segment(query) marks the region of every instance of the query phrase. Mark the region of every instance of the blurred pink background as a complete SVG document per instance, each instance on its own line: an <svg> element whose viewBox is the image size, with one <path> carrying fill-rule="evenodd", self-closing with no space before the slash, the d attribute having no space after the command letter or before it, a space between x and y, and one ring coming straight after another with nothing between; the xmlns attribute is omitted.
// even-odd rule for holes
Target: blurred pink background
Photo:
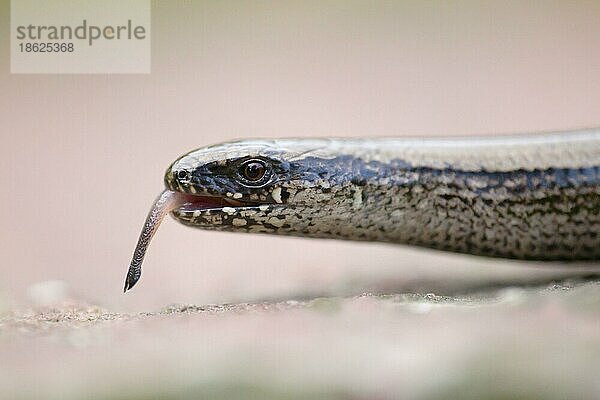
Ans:
<svg viewBox="0 0 600 400"><path fill-rule="evenodd" d="M169 303L212 303L325 292L357 292L419 279L471 279L474 283L492 277L521 276L532 271L513 262L492 261L394 246L217 233L190 229L168 220L161 227L147 256L142 279L132 292L122 295L123 278L146 213L162 186L163 172L172 160L188 150L217 142L246 137L420 135L468 135L557 130L600 125L600 3L595 1L561 2L497 2L467 1L454 3L333 1L319 2L240 2L153 1L152 73L148 75L13 75L9 73L9 1L2 1L1 9L0 109L0 181L3 198L0 213L0 303L18 307L37 301L31 290L38 282L61 281L70 296L116 309L135 310L155 309Z"/></svg>

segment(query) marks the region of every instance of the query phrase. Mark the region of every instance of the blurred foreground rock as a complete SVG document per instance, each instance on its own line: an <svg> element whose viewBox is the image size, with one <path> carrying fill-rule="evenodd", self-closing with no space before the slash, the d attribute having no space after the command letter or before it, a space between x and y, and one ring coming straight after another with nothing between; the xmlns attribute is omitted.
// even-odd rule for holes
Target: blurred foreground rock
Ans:
<svg viewBox="0 0 600 400"><path fill-rule="evenodd" d="M174 305L154 313L120 314L89 305L66 303L57 308L40 308L29 312L5 313L0 317L0 390L6 398L78 399L82 398L137 399L154 398L301 399L486 398L600 398L600 280L588 281L565 281L541 286L492 289L446 295L431 293L408 293L388 295L364 295L346 298L328 298L217 305Z"/></svg>

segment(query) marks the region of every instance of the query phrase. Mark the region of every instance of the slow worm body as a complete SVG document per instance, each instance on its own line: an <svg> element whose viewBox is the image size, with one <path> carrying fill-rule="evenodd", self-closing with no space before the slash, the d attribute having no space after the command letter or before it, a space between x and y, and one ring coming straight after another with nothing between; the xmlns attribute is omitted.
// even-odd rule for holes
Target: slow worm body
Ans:
<svg viewBox="0 0 600 400"><path fill-rule="evenodd" d="M163 216L170 212L175 219L186 225L202 229L400 243L475 255L536 260L600 260L600 129L571 132L475 138L416 139L408 138L247 140L227 143L195 150L179 158L167 170L164 178L166 189L156 201L146 221L127 276L125 290L131 288L139 278L145 249Z"/></svg>

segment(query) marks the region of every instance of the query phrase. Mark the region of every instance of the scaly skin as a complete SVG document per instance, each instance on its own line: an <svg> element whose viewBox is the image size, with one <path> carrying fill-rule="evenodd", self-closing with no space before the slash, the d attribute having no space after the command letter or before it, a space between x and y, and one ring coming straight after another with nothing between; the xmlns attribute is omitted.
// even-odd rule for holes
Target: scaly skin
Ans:
<svg viewBox="0 0 600 400"><path fill-rule="evenodd" d="M184 224L204 229L281 234L298 236L402 243L477 255L540 260L591 260L600 258L600 134L597 130L563 135L554 134L524 137L419 141L414 139L314 140L245 141L226 144L192 152L175 162L165 175L167 188L190 193L190 186L198 194L235 197L241 202L254 202L255 206L218 208L205 210L176 209L171 214ZM239 159L263 158L274 167L272 182L258 189L241 185L234 176ZM182 169L190 172L190 182L184 184L173 177Z"/></svg>
<svg viewBox="0 0 600 400"><path fill-rule="evenodd" d="M306 139L250 140L222 144L192 151L176 160L165 173L166 196L169 200L171 215L183 224L201 229L399 243L485 256L535 260L600 260L600 129L572 132L487 138L408 139L392 138L364 139ZM141 251L136 251L126 283L126 290L138 281L146 240ZM265 175L255 183L246 179L245 166L257 161L265 167ZM142 232L142 238L155 231L160 219L154 218ZM157 202L149 215L166 212Z"/></svg>

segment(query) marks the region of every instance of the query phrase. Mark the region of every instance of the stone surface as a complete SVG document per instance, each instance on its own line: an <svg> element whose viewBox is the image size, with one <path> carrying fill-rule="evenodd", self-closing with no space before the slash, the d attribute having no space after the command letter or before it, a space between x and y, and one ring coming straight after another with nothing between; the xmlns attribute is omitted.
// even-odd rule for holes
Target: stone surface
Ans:
<svg viewBox="0 0 600 400"><path fill-rule="evenodd" d="M350 297L334 297L212 305L172 305L155 312L126 314L113 312L93 305L71 302L55 307L3 314L0 320L0 391L8 398L76 399L81 398L278 398L290 399L331 398L474 398L599 398L598 372L600 364L600 280L569 280L540 285L482 289L443 294L430 293L366 294Z"/></svg>

